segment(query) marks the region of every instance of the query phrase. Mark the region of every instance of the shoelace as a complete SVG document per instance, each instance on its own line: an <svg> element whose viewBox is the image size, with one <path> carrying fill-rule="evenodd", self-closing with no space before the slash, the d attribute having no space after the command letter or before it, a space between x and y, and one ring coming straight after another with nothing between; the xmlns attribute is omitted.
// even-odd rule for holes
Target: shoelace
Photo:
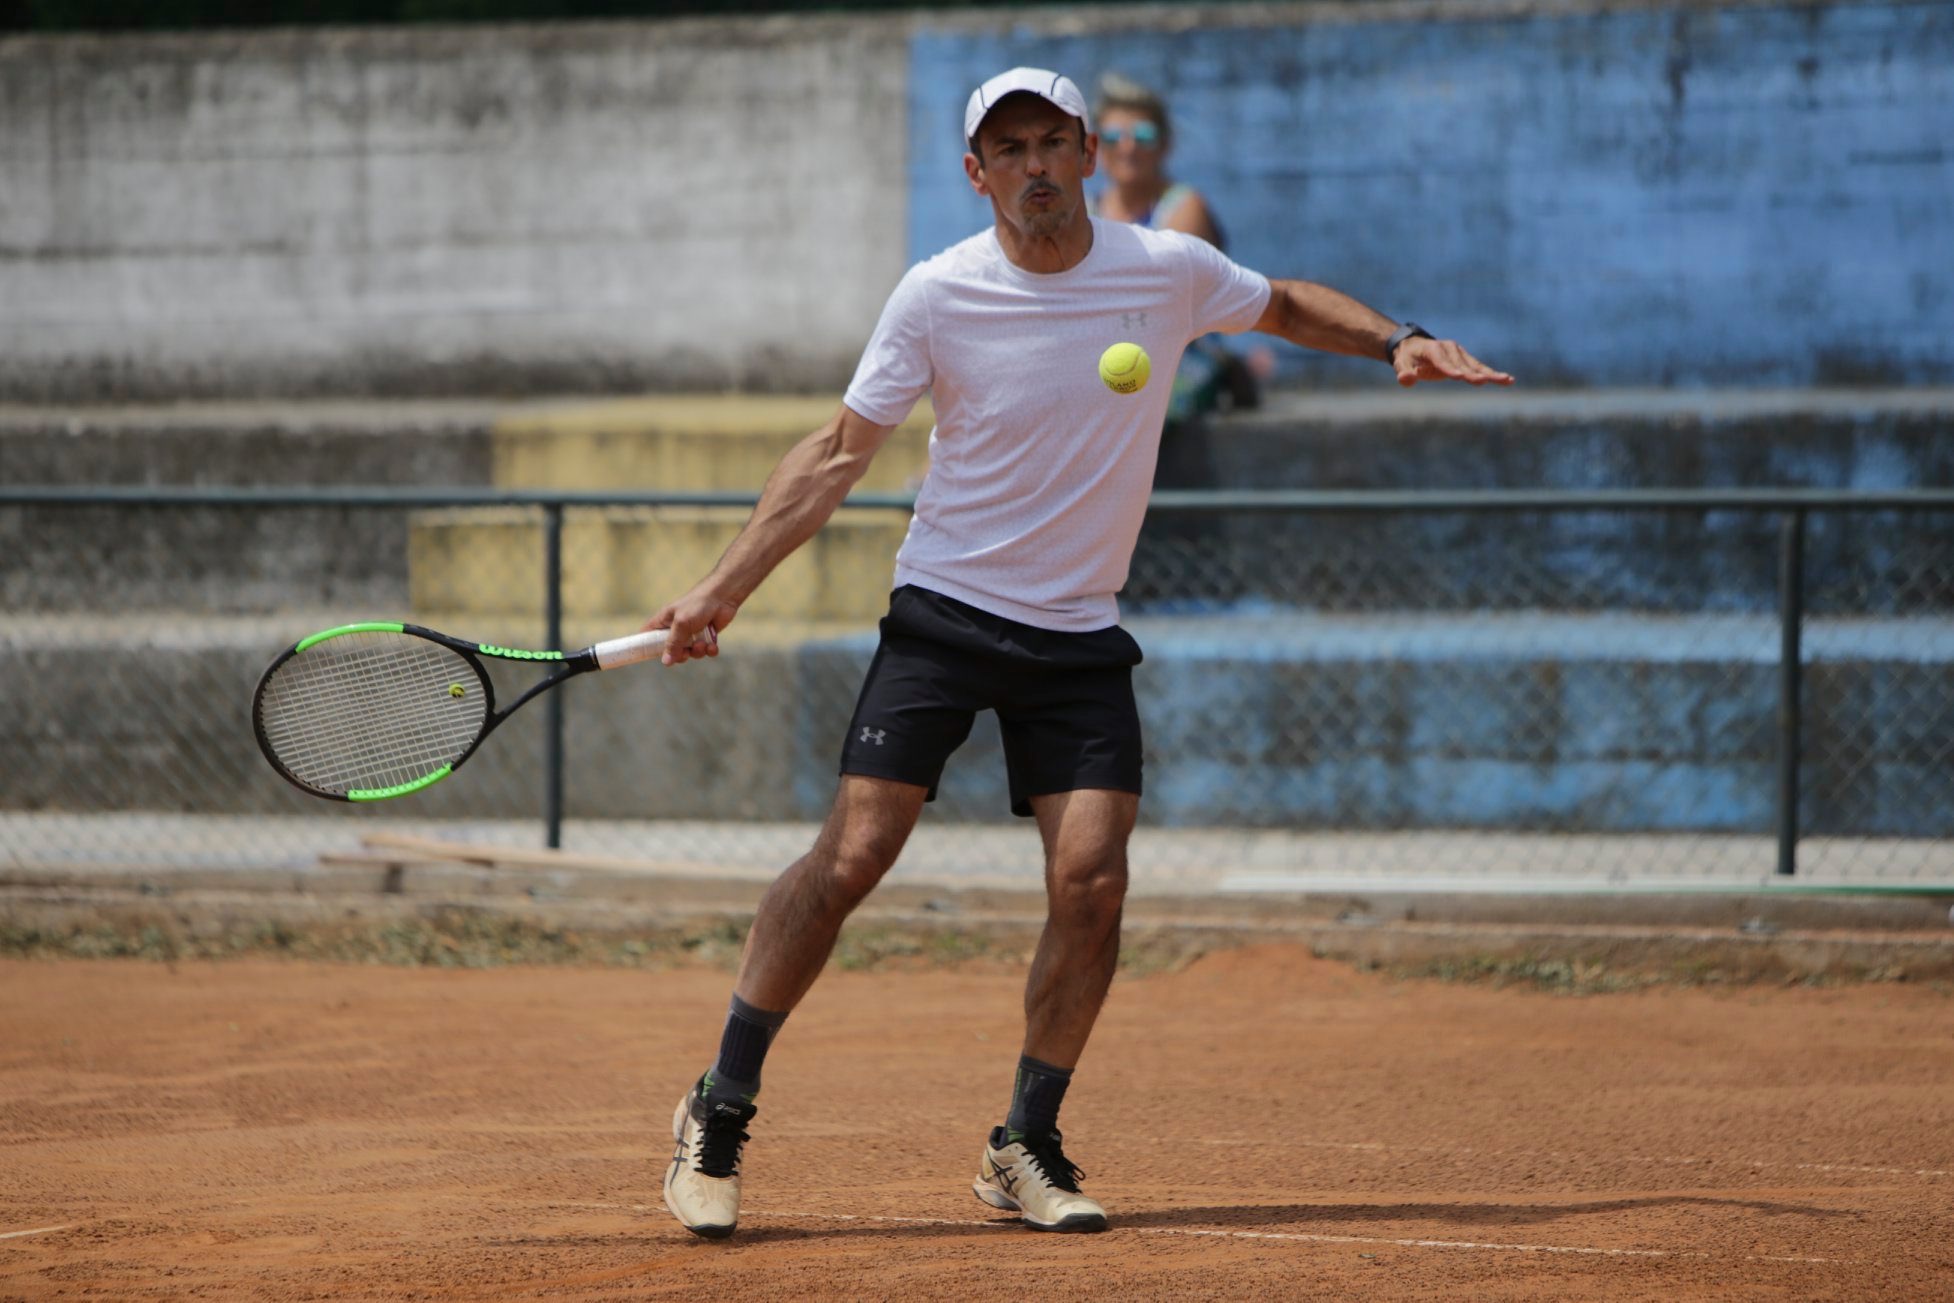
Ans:
<svg viewBox="0 0 1954 1303"><path fill-rule="evenodd" d="M1086 1174L1068 1159L1062 1151L1060 1135L1056 1130L1042 1135L1027 1135L1021 1142L1031 1161L1054 1187L1067 1192L1080 1193L1078 1179Z"/></svg>
<svg viewBox="0 0 1954 1303"><path fill-rule="evenodd" d="M743 1144L751 1138L744 1125L758 1110L748 1109L743 1111L727 1105L711 1107L703 1121L695 1167L703 1175L719 1178L729 1177L737 1173Z"/></svg>

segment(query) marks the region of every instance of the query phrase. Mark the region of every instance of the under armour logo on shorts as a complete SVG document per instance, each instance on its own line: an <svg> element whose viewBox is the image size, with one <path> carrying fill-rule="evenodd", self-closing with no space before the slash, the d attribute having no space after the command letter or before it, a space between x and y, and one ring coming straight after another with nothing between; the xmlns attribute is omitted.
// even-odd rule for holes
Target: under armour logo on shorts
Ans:
<svg viewBox="0 0 1954 1303"><path fill-rule="evenodd" d="M886 731L881 729L872 729L866 726L861 729L860 741L864 743L872 742L879 746L883 745L886 735Z"/></svg>
<svg viewBox="0 0 1954 1303"><path fill-rule="evenodd" d="M1147 326L1147 313L1143 311L1126 312L1122 311L1120 315L1122 329L1132 329Z"/></svg>

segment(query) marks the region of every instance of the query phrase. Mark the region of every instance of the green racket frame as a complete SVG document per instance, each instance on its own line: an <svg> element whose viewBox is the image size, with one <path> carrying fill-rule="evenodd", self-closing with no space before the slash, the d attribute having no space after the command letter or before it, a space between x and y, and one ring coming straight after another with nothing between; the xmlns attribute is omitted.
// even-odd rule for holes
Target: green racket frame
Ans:
<svg viewBox="0 0 1954 1303"><path fill-rule="evenodd" d="M575 652L521 649L463 640L416 624L402 622L368 621L334 627L303 638L278 655L261 675L253 695L252 724L259 747L277 774L308 794L325 799L352 802L370 802L407 796L433 785L459 769L497 727L530 700L580 674L635 663L658 655L667 639L663 630L637 634L596 644ZM353 789L343 792L324 789L302 779L281 760L265 727L265 692L282 666L330 639L361 633L393 633L423 639L454 651L474 674L477 689L484 694L485 714L474 739L452 760L420 778L386 787ZM496 711L494 689L482 658L554 665L554 671L524 691L505 709Z"/></svg>

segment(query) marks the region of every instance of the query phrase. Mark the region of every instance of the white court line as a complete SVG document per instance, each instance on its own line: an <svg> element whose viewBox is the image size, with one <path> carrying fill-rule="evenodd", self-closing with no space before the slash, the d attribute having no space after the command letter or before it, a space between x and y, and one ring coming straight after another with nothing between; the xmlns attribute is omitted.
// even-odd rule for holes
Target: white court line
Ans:
<svg viewBox="0 0 1954 1303"><path fill-rule="evenodd" d="M1928 1177L1954 1177L1954 1169L1911 1169L1851 1164L1823 1163L1787 1163L1762 1160L1641 1157L1629 1157L1622 1161L1664 1165L1699 1165L1703 1166L1726 1165L1754 1168L1788 1167L1794 1170L1889 1175L1906 1175Z"/></svg>
<svg viewBox="0 0 1954 1303"><path fill-rule="evenodd" d="M1714 1260L1720 1257L1736 1257L1743 1261L1785 1263L1841 1263L1849 1260L1807 1256L1752 1255L1719 1255L1701 1251L1657 1249L1634 1249L1357 1236L1311 1233L1151 1227L1115 1228L1129 1233L1338 1244L1353 1244L1591 1256ZM1016 1222L766 1210L748 1210L747 1216L919 1224L1016 1230Z"/></svg>
<svg viewBox="0 0 1954 1303"><path fill-rule="evenodd" d="M1720 1255L1702 1251L1657 1249L1636 1249L1354 1236L1317 1233L1246 1231L1214 1229L1141 1227L1119 1228L1116 1224L1113 1229L1145 1234L1337 1244L1354 1244L1591 1256L1711 1260L1734 1256L1743 1261L1806 1264L1837 1264L1853 1260L1810 1256L1748 1255ZM1012 1230L1020 1224L1011 1221L843 1214L799 1211L746 1209L744 1216L933 1225ZM654 1211L653 1205L565 1201L548 1206L610 1209L646 1213Z"/></svg>
<svg viewBox="0 0 1954 1303"><path fill-rule="evenodd" d="M1281 1140L1271 1141L1264 1138L1203 1138L1200 1143L1218 1146L1231 1145L1254 1145L1275 1148L1285 1147L1330 1149L1350 1151L1388 1151L1447 1152L1436 1146L1388 1146L1380 1142L1341 1142L1306 1140ZM1449 1152L1472 1152L1469 1150L1455 1150Z"/></svg>
<svg viewBox="0 0 1954 1303"><path fill-rule="evenodd" d="M71 1224L65 1224L54 1226L0 1233L0 1240L50 1233L62 1230L68 1229Z"/></svg>
<svg viewBox="0 0 1954 1303"><path fill-rule="evenodd" d="M1210 1145L1253 1145L1271 1148L1289 1147L1330 1149L1359 1152L1416 1152L1481 1157L1512 1157L1605 1163L1611 1161L1652 1165L1695 1166L1731 1166L1753 1168L1787 1167L1793 1170L1929 1177L1954 1177L1954 1169L1901 1168L1847 1163L1787 1163L1782 1161L1692 1157L1622 1156L1612 1158L1590 1155L1570 1155L1552 1152L1475 1150L1469 1147L1448 1148L1443 1146L1389 1145L1379 1142L1340 1142L1301 1140L1271 1142L1265 1138L1208 1138L1201 1142Z"/></svg>

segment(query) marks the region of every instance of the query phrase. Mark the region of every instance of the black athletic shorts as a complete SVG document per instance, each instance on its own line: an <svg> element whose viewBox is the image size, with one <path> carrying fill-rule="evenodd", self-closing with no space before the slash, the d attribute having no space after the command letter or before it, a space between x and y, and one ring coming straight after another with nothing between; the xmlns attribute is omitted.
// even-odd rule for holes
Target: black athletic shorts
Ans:
<svg viewBox="0 0 1954 1303"><path fill-rule="evenodd" d="M928 590L905 584L892 594L889 614L881 621L881 639L855 709L841 756L841 773L890 779L927 787L933 800L946 759L967 738L978 710L997 711L1006 760L1012 812L1029 817L1030 797L1090 788L1141 792L1141 735L1130 672L1143 656L1133 637L1117 626L1085 633L1045 630L994 615Z"/></svg>

